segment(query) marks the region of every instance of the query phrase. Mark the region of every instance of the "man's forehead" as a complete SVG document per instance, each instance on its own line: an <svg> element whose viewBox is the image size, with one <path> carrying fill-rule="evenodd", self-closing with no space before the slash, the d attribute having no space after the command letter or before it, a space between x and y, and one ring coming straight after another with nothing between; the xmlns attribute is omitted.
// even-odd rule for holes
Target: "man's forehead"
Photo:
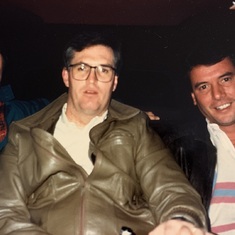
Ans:
<svg viewBox="0 0 235 235"><path fill-rule="evenodd" d="M221 74L226 73L231 71L235 71L235 67L231 60L231 59L226 57L226 58L214 64L208 65L198 65L192 68L191 72L190 73L191 77L194 75L198 74L202 74L207 75L213 74L216 75L217 73L219 77L220 75Z"/></svg>
<svg viewBox="0 0 235 235"><path fill-rule="evenodd" d="M112 49L112 48L102 45L93 45L95 46L91 46L87 47L80 51L75 51L73 58L73 60L87 59L92 60L100 60L106 63L113 63L114 59L114 53Z"/></svg>
<svg viewBox="0 0 235 235"><path fill-rule="evenodd" d="M102 52L106 51L110 53L114 54L113 49L111 47L101 44L97 44L95 45L90 45L86 47L79 51L75 51L78 53L81 53L85 51L94 51L94 50L98 51L102 51Z"/></svg>

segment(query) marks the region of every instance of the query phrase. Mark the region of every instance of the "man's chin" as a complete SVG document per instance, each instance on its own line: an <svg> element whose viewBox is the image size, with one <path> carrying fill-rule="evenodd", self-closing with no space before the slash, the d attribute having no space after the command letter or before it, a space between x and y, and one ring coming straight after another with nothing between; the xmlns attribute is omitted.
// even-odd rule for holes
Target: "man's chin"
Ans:
<svg viewBox="0 0 235 235"><path fill-rule="evenodd" d="M84 107L83 109L85 114L91 116L97 116L99 113L100 112L98 108L96 107Z"/></svg>
<svg viewBox="0 0 235 235"><path fill-rule="evenodd" d="M218 124L220 126L228 126L235 125L235 119L230 120L232 119L224 119L222 120L215 120L214 123Z"/></svg>

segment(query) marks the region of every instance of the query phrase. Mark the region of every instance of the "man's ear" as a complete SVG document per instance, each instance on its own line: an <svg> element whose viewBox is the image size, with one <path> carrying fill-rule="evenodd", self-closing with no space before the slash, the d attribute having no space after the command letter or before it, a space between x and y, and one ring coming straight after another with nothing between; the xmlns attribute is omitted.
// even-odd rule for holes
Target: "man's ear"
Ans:
<svg viewBox="0 0 235 235"><path fill-rule="evenodd" d="M69 73L67 69L65 68L63 68L62 73L62 75L63 81L66 87L69 87L69 74L67 73Z"/></svg>
<svg viewBox="0 0 235 235"><path fill-rule="evenodd" d="M119 76L115 75L113 84L113 88L112 91L114 92L116 90L118 83L118 77Z"/></svg>
<svg viewBox="0 0 235 235"><path fill-rule="evenodd" d="M191 92L191 95L193 102L194 105L197 105L197 102L195 96L193 92Z"/></svg>

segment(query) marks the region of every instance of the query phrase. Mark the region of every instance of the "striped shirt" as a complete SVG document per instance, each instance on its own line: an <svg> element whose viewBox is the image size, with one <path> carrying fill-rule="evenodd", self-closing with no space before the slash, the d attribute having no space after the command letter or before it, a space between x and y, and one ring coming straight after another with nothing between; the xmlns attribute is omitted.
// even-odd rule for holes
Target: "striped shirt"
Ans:
<svg viewBox="0 0 235 235"><path fill-rule="evenodd" d="M209 211L209 216L211 221L212 231L220 235L235 235L235 149L233 145L225 133L221 130L217 124L208 124L208 129L212 143L216 147L217 151L217 165L216 165L214 182L212 198Z"/></svg>

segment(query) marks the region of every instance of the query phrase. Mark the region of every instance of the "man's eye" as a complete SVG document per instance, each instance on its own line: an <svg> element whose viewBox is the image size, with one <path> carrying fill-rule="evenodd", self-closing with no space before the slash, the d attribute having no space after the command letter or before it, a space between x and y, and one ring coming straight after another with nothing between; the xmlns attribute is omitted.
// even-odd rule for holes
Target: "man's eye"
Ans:
<svg viewBox="0 0 235 235"><path fill-rule="evenodd" d="M83 65L79 65L77 68L78 71L85 71L86 70L86 66L82 64Z"/></svg>
<svg viewBox="0 0 235 235"><path fill-rule="evenodd" d="M231 80L231 77L224 77L222 80L222 82L227 82Z"/></svg>
<svg viewBox="0 0 235 235"><path fill-rule="evenodd" d="M204 84L198 87L199 92L200 91L206 90L208 87L208 85Z"/></svg>
<svg viewBox="0 0 235 235"><path fill-rule="evenodd" d="M226 76L221 78L220 77L219 83L224 86L228 86L232 85L233 87L234 81L234 76Z"/></svg>
<svg viewBox="0 0 235 235"><path fill-rule="evenodd" d="M110 68L106 67L101 67L100 71L103 73L109 73L110 72Z"/></svg>

